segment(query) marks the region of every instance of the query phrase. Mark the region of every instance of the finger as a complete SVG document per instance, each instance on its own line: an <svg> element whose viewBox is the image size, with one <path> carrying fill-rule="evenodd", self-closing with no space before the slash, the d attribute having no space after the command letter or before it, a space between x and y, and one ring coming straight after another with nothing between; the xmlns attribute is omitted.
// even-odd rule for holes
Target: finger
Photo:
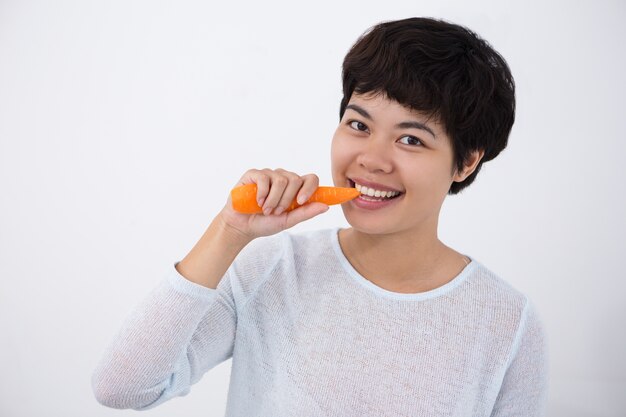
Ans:
<svg viewBox="0 0 626 417"><path fill-rule="evenodd" d="M243 174L235 186L236 187L253 183L256 183L260 175L264 175L265 174L265 170L253 169L249 169Z"/></svg>
<svg viewBox="0 0 626 417"><path fill-rule="evenodd" d="M270 176L258 170L257 172L250 176L251 180L257 184L257 194L256 198L258 206L262 207L266 199L270 189L271 184L271 180Z"/></svg>
<svg viewBox="0 0 626 417"><path fill-rule="evenodd" d="M280 214L289 207L290 207L297 194L304 182L301 177L294 173L290 173L286 175L289 180L289 182L274 212L276 214Z"/></svg>
<svg viewBox="0 0 626 417"><path fill-rule="evenodd" d="M317 189L319 185L319 179L317 175L313 174L308 174L301 177L303 180L303 184L298 193L297 198L297 203L301 205L305 203L312 195Z"/></svg>
<svg viewBox="0 0 626 417"><path fill-rule="evenodd" d="M316 216L325 212L329 209L328 205L321 203L316 202L301 206L287 213L285 223L286 228L290 228L301 222L308 220Z"/></svg>
<svg viewBox="0 0 626 417"><path fill-rule="evenodd" d="M269 192L262 207L264 214L267 215L271 214L272 210L277 207L288 184L289 180L284 176L275 173L271 176L270 183Z"/></svg>

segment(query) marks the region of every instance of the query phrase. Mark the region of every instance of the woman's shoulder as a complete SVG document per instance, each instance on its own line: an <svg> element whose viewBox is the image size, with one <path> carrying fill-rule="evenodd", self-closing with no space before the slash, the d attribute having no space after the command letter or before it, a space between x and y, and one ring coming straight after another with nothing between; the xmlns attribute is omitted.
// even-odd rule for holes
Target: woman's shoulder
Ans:
<svg viewBox="0 0 626 417"><path fill-rule="evenodd" d="M497 328L502 329L508 323L513 334L522 331L528 326L539 328L543 326L540 312L532 298L509 281L504 277L490 269L483 264L473 259L476 264L472 274L468 278L465 283L465 296L474 307L473 309L487 322L498 323Z"/></svg>
<svg viewBox="0 0 626 417"><path fill-rule="evenodd" d="M329 244L332 237L332 233L337 233L337 228L328 228L305 231L295 231L287 230L268 236L258 238L249 243L244 249L248 252L273 252L278 248L291 248L292 245L301 246L317 246L321 244Z"/></svg>
<svg viewBox="0 0 626 417"><path fill-rule="evenodd" d="M528 296L505 278L475 259L472 259L476 264L472 274L468 278L466 282L467 289L469 294L478 299L487 306L509 310L513 309L521 313L526 307L529 301Z"/></svg>
<svg viewBox="0 0 626 417"><path fill-rule="evenodd" d="M317 230L315 231L295 233L290 231L285 231L272 235L255 239L247 245L238 255L228 270L229 283L232 287L236 298L247 301L258 289L266 283L287 275L291 276L295 270L301 269L319 261L320 256L316 256L315 251L320 252L321 248L331 246L331 244L323 244L325 239L330 241L331 230Z"/></svg>
<svg viewBox="0 0 626 417"><path fill-rule="evenodd" d="M267 269L281 261L283 262L292 260L301 254L305 254L310 257L317 251L324 250L332 246L332 233L336 233L336 229L321 229L317 230L296 232L289 231L285 231L269 236L258 238L249 243L242 251L237 259L238 266L249 266L251 264L262 269Z"/></svg>
<svg viewBox="0 0 626 417"><path fill-rule="evenodd" d="M293 243L297 247L314 247L327 246L331 244L334 236L338 233L338 228L326 228L322 229L318 229L306 231L292 232L287 232L286 235Z"/></svg>

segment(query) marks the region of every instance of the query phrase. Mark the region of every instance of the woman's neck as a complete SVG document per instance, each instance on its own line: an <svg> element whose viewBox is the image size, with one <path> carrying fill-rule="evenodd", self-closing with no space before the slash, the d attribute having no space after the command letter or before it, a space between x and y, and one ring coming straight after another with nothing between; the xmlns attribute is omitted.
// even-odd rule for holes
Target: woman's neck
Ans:
<svg viewBox="0 0 626 417"><path fill-rule="evenodd" d="M438 238L436 234L421 234L413 233L377 235L366 234L351 228L340 230L339 235L339 241L343 252L347 259L360 274L377 285L390 291L415 293L427 291L441 286L453 279L467 265L462 255L443 244Z"/></svg>

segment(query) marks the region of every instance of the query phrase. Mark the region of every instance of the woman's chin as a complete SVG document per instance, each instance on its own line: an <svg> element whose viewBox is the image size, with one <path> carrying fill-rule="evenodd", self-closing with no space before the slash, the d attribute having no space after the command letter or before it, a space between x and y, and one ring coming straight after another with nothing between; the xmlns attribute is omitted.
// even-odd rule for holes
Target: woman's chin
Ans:
<svg viewBox="0 0 626 417"><path fill-rule="evenodd" d="M359 218L357 218L361 216L352 216L344 212L347 221L353 230L361 233L375 235L386 234L393 233L395 229L392 225L385 221L376 220L376 221Z"/></svg>

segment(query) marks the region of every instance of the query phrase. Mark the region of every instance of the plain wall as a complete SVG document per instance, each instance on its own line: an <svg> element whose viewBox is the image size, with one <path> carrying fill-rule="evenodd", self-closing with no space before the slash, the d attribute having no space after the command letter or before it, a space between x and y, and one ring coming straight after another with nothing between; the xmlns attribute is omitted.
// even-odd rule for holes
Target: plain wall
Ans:
<svg viewBox="0 0 626 417"><path fill-rule="evenodd" d="M330 185L330 140L338 121L341 61L361 32L380 21L416 16L438 17L467 26L488 40L508 61L517 84L517 116L507 149L496 159L485 164L475 183L462 194L448 197L441 212L439 236L444 243L479 260L534 300L547 327L551 349L549 417L626 416L624 243L626 231L622 159L626 151L624 128L626 9L624 1L393 1L276 2L142 1L0 1L0 406L1 417L61 416L66 417L130 415L100 406L93 397L89 379L98 359L132 307L189 251L225 202L228 192L246 169L272 167L319 175L322 184ZM141 414L147 416L223 416L231 366L229 360L209 372L188 395ZM347 225L338 206L327 213L296 227L295 231Z"/></svg>

